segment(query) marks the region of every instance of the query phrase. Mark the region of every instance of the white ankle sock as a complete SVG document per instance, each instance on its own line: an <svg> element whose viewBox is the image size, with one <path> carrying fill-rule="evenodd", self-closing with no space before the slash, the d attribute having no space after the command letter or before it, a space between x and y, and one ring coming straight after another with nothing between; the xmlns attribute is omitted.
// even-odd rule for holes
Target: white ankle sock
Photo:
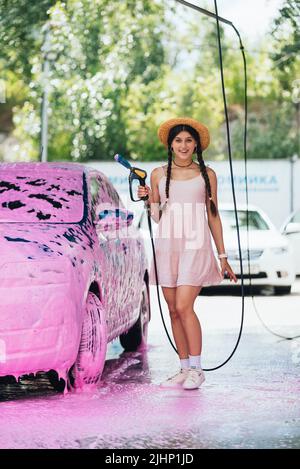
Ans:
<svg viewBox="0 0 300 469"><path fill-rule="evenodd" d="M189 367L192 369L201 369L201 355L197 355L195 356L189 355Z"/></svg>
<svg viewBox="0 0 300 469"><path fill-rule="evenodd" d="M189 359L187 358L185 359L180 359L181 367L181 369L187 370L189 367Z"/></svg>

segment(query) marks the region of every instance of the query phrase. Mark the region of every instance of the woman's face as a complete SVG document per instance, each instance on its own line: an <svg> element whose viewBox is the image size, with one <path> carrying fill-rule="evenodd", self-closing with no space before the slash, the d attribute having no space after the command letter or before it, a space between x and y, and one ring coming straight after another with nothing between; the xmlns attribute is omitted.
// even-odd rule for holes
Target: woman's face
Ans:
<svg viewBox="0 0 300 469"><path fill-rule="evenodd" d="M176 158L186 162L191 160L196 146L196 142L189 132L185 131L181 131L173 140L171 146L173 148L173 152L175 153Z"/></svg>

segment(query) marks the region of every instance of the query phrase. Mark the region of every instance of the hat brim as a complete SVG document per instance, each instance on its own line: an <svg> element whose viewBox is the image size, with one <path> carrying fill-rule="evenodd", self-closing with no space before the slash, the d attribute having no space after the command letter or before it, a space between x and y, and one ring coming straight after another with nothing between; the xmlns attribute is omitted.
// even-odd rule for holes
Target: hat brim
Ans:
<svg viewBox="0 0 300 469"><path fill-rule="evenodd" d="M158 130L158 138L163 144L167 149L168 145L168 138L170 130L174 127L178 125L188 125L196 130L199 135L201 146L203 152L208 146L210 142L210 137L208 129L205 125L194 119L186 117L181 118L173 118L168 120L161 124Z"/></svg>

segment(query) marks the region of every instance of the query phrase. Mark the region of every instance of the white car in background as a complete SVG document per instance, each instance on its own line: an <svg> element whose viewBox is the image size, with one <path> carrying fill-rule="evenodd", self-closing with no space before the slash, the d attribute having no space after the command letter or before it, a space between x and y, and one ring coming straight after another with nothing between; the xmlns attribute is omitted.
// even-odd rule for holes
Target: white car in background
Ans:
<svg viewBox="0 0 300 469"><path fill-rule="evenodd" d="M250 268L250 275L249 275L247 245L247 209L246 205L239 205L237 213L239 226L242 257L242 262L244 281L245 286L250 284L249 276L250 277L252 286L273 286L276 294L288 294L295 279L295 271L293 259L293 250L287 238L280 233L265 213L259 207L252 205L248 205L249 242ZM241 276L238 245L238 241L234 208L233 204L219 204L219 210L223 228L223 234L225 247L228 254L228 260L238 279L237 285L241 284ZM135 217L136 226L140 228L149 262L149 264L152 258L152 250L146 212L141 206ZM226 276L220 286L234 286ZM153 238L158 225L152 221ZM212 244L215 250L214 242L212 238Z"/></svg>
<svg viewBox="0 0 300 469"><path fill-rule="evenodd" d="M290 214L281 227L280 231L288 240L293 248L294 256L293 255L294 261L295 271L296 275L300 275L300 207L299 209Z"/></svg>
<svg viewBox="0 0 300 469"><path fill-rule="evenodd" d="M275 293L280 294L290 293L292 284L295 280L295 271L293 259L293 250L288 240L279 232L265 212L256 206L248 204L248 219L249 233L247 236L247 205L238 205L237 214L240 234L240 238L242 257L242 263L244 279L244 284L249 286L251 278L252 286L270 286L274 287ZM235 215L233 204L219 204L219 210L223 228L224 242L228 256L228 260L240 283L241 276ZM229 280L225 278L221 285L227 284L232 285ZM247 249L249 243L250 273L248 263L248 254Z"/></svg>

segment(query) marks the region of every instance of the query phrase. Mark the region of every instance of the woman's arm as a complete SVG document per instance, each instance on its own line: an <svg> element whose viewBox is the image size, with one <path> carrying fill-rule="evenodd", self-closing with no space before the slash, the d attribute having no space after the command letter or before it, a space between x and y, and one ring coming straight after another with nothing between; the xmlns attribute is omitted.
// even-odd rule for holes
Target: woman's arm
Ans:
<svg viewBox="0 0 300 469"><path fill-rule="evenodd" d="M218 254L223 254L227 251L225 251L223 236L223 230L220 216L218 210L217 185L217 178L215 172L211 168L207 168L207 173L209 178L211 189L211 196L217 210L217 215L215 216L212 214L210 206L210 201L207 193L206 196L206 205L208 221L209 227L217 249ZM222 274L223 276L226 270L231 280L237 283L237 279L228 262L226 258L221 258L220 261Z"/></svg>
<svg viewBox="0 0 300 469"><path fill-rule="evenodd" d="M209 227L213 237L217 250L218 254L222 254L225 253L225 250L223 238L223 232L221 220L218 211L217 186L217 178L215 172L211 169L207 167L207 172L210 182L212 199L217 209L217 214L215 217L212 213L210 207L210 201L207 193L206 196L206 205L208 221Z"/></svg>

